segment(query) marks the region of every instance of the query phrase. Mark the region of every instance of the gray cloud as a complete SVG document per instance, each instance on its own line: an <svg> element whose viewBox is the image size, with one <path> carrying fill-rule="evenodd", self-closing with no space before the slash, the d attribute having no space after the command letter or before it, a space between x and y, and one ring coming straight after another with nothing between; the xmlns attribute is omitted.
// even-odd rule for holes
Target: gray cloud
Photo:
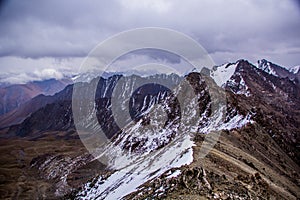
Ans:
<svg viewBox="0 0 300 200"><path fill-rule="evenodd" d="M265 0L266 1L252 0L239 1L237 0L219 1L205 0L201 1L191 0L187 1L169 0L152 1L148 0L93 1L65 0L41 1L37 0L21 1L13 0L2 3L0 11L0 71L8 71L9 66L15 66L16 62L8 62L8 60L22 60L29 64L22 71L31 70L35 68L52 68L65 71L52 63L58 59L64 63L68 61L73 64L72 59L76 59L76 66L79 62L78 58L83 59L94 46L108 37L121 31L139 27L152 26L170 28L185 33L200 43L210 54L217 64L244 58L254 62L258 59L265 58L288 67L299 64L300 50L300 8L297 1ZM43 58L45 65L37 66ZM174 62L174 57L170 57L170 62ZM153 52L149 57L155 57ZM67 70L72 70L70 66Z"/></svg>

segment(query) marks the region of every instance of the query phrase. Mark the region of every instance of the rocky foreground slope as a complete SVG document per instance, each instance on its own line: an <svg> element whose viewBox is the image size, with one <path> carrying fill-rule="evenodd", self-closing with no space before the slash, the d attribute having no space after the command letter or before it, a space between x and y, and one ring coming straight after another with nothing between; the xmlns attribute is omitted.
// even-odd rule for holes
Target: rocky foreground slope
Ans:
<svg viewBox="0 0 300 200"><path fill-rule="evenodd" d="M260 61L256 67L243 59L235 62L214 67L212 71L200 73L194 72L182 77L175 75L158 75L146 78L135 76L128 77L124 84L118 85L123 76L113 76L107 79L98 79L95 101L97 122L101 126L97 126L89 119L84 117L78 121L88 130L96 132L101 129L111 142L98 147L98 160L91 156L81 142L75 128L72 110L72 85L53 97L55 100L33 113L21 123L1 130L1 162L0 186L1 198L39 198L51 199L55 198L74 199L244 199L300 199L299 157L300 103L300 85L294 71L288 71L267 61ZM121 127L113 114L112 95L115 87L120 87L122 92L117 92L117 99L121 99L127 94L133 94L131 98L120 102L120 107L130 105L130 115L122 119L125 125ZM158 84L147 84L142 87L134 87L140 82L147 82L147 80L161 80L171 87L185 80L193 87L194 95L181 86L171 90ZM216 143L209 153L203 158L203 148L208 137L210 143ZM219 107L214 107L214 95L224 95L226 102L219 101ZM219 117L214 113L221 113L224 109L224 116ZM88 87L90 83L83 83L81 87ZM82 110L87 106L82 104ZM89 138L90 134L84 135Z"/></svg>

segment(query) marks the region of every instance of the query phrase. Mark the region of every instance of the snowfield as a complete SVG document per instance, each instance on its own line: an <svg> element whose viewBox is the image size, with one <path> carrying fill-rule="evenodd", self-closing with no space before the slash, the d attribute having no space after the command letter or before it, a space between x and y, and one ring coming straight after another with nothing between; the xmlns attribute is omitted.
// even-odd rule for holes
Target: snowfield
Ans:
<svg viewBox="0 0 300 200"><path fill-rule="evenodd" d="M231 77L234 73L236 69L238 63L233 64L227 63L220 66L219 66L214 70L212 70L210 75L214 80L219 87L223 87L221 86L226 83Z"/></svg>

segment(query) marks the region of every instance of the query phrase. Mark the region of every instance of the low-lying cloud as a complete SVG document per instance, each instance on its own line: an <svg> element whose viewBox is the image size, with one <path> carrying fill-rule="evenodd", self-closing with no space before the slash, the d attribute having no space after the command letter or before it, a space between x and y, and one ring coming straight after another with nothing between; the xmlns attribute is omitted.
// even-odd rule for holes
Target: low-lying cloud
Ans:
<svg viewBox="0 0 300 200"><path fill-rule="evenodd" d="M40 71L37 70L33 72L25 72L17 74L11 73L6 74L6 76L2 78L0 78L0 82L4 83L13 84L22 84L26 83L30 81L39 81L43 80L54 79L52 78L59 80L64 78L66 76L61 72L60 72L55 69L49 68L45 68L47 69L43 69Z"/></svg>

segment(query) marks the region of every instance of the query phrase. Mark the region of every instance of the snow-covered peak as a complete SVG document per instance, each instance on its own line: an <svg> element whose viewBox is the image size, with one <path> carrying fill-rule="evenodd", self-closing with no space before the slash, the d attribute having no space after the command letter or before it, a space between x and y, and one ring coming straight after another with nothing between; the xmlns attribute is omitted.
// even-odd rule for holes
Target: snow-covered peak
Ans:
<svg viewBox="0 0 300 200"><path fill-rule="evenodd" d="M270 74L271 75L278 76L278 75L275 70L272 63L264 59L260 60L258 60L256 67Z"/></svg>
<svg viewBox="0 0 300 200"><path fill-rule="evenodd" d="M226 63L222 65L215 67L211 70L210 76L213 78L217 85L221 87L224 84L229 80L234 73L238 64L238 62L234 63Z"/></svg>
<svg viewBox="0 0 300 200"><path fill-rule="evenodd" d="M295 66L289 69L289 73L290 72L294 74L297 74L298 73L300 69L300 65L296 66Z"/></svg>

